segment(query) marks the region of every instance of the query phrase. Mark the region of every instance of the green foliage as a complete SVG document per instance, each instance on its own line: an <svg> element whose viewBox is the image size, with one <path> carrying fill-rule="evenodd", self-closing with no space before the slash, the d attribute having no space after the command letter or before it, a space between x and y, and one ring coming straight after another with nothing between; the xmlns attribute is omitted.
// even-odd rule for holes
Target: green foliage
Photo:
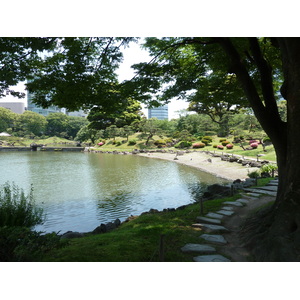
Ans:
<svg viewBox="0 0 300 300"><path fill-rule="evenodd" d="M32 227L38 224L43 223L44 218L42 209L37 207L33 198L33 187L29 194L25 195L24 191L16 186L13 182L13 184L5 183L0 191L0 226L17 226Z"/></svg>
<svg viewBox="0 0 300 300"><path fill-rule="evenodd" d="M224 146L228 145L229 143L230 145L230 142L226 140L224 141L223 141L220 143Z"/></svg>
<svg viewBox="0 0 300 300"><path fill-rule="evenodd" d="M43 257L48 251L66 246L67 242L61 242L60 238L56 233L43 234L40 232L32 231L26 227L16 226L12 227L8 226L2 226L0 229L0 261L5 262L20 262L41 261Z"/></svg>
<svg viewBox="0 0 300 300"><path fill-rule="evenodd" d="M128 141L128 145L131 146L135 145L137 142L135 139L130 140Z"/></svg>
<svg viewBox="0 0 300 300"><path fill-rule="evenodd" d="M248 177L251 178L256 178L260 177L261 173L259 170L254 171L250 172L248 170Z"/></svg>
<svg viewBox="0 0 300 300"><path fill-rule="evenodd" d="M181 141L174 146L176 148L188 148L192 146L192 142L188 141Z"/></svg>

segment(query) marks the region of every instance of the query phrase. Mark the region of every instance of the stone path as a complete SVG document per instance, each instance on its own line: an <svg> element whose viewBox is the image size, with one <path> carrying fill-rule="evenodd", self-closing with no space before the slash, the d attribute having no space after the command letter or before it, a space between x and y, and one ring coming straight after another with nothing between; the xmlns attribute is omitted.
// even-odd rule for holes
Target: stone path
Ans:
<svg viewBox="0 0 300 300"><path fill-rule="evenodd" d="M221 233L230 233L230 230L222 225L224 218L230 218L233 214L238 214L238 210L263 195L276 196L278 185L278 180L272 180L269 184L263 187L255 188L250 188L244 189L243 198L233 201L229 201L223 202L224 206L217 212L211 212L203 216L197 217L197 223L191 225L194 227L201 228L205 233L198 237L206 243L192 244L187 244L181 248L181 251L185 253L194 253L200 254L192 259L196 262L228 262L235 261L228 257L222 256L222 246L226 245L227 241Z"/></svg>

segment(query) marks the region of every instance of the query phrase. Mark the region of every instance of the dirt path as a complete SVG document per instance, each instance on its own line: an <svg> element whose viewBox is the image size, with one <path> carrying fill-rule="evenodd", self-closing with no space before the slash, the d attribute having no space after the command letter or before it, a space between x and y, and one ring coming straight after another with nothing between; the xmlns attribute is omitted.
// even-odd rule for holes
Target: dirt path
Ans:
<svg viewBox="0 0 300 300"><path fill-rule="evenodd" d="M245 167L237 163L233 162L222 161L220 157L212 157L212 156L202 152L194 152L186 153L181 156L177 156L176 153L166 153L155 152L151 153L141 153L137 155L150 158L161 159L171 161L188 166L196 168L222 178L229 180L243 179L248 178L248 173L258 169L258 168ZM176 160L173 159L176 158Z"/></svg>
<svg viewBox="0 0 300 300"><path fill-rule="evenodd" d="M243 243L240 238L239 235L240 228L243 223L248 216L256 209L267 203L271 202L275 200L275 198L271 196L263 196L259 198L251 198L246 196L242 198L249 200L249 203L243 207L239 207L234 209L235 213L234 215L224 218L222 223L226 228L230 230L230 232L226 234L222 234L228 243L223 246L221 250L222 254L227 255L232 258L232 261L239 262L244 262L251 261L250 253L243 247Z"/></svg>

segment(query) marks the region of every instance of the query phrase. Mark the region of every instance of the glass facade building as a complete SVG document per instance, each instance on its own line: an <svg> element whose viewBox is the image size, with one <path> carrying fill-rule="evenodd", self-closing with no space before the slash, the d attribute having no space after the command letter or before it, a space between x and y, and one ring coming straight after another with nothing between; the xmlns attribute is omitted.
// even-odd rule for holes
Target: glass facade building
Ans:
<svg viewBox="0 0 300 300"><path fill-rule="evenodd" d="M165 105L160 107L149 109L148 110L148 118L157 118L159 120L168 120L168 105Z"/></svg>

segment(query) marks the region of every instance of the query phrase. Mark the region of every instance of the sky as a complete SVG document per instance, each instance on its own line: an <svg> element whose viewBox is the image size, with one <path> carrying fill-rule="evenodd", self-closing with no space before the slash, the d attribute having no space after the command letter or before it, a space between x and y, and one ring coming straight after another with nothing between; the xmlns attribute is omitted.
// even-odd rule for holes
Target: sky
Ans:
<svg viewBox="0 0 300 300"><path fill-rule="evenodd" d="M146 50L141 49L140 45L135 43L131 43L130 46L123 51L124 59L122 64L117 72L119 77L119 81L127 80L131 79L134 75L134 71L131 67L131 65L141 62L147 62L151 60L151 59ZM172 99L168 106L169 112L169 120L180 117L177 111L188 108L188 103L182 100L178 100ZM1 98L0 101L4 102L5 101L13 101L15 102L24 101L26 107L27 103L27 98L23 99L19 99L10 95L9 96ZM21 91L26 93L24 86L24 83L20 83L19 85L15 87L15 90ZM143 109L142 110L144 114L148 117L147 108L142 104Z"/></svg>

